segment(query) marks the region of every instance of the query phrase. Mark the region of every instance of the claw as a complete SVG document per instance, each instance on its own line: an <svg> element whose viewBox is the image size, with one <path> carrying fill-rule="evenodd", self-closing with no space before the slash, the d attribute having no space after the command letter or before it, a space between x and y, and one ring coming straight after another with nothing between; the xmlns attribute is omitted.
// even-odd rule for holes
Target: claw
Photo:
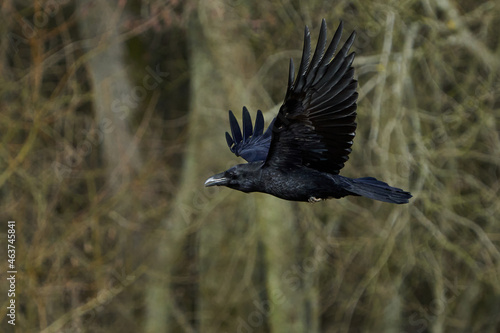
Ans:
<svg viewBox="0 0 500 333"><path fill-rule="evenodd" d="M308 200L309 203L316 203L321 201L325 199L322 199L314 197L310 197Z"/></svg>

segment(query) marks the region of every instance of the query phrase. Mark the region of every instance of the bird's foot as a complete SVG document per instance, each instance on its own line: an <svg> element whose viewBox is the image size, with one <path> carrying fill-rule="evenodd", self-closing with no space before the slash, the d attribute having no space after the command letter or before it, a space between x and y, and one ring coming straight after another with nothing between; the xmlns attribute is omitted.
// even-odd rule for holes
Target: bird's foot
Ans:
<svg viewBox="0 0 500 333"><path fill-rule="evenodd" d="M322 201L324 199L320 199L315 197L310 197L308 200L309 203L314 203Z"/></svg>

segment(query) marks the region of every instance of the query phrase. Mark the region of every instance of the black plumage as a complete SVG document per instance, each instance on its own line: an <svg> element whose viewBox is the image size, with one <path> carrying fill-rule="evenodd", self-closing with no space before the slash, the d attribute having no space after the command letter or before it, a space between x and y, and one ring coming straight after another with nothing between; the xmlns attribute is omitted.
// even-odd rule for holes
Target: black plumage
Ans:
<svg viewBox="0 0 500 333"><path fill-rule="evenodd" d="M343 26L342 21L327 48L326 23L323 19L317 44L311 60L310 32L306 25L302 57L295 81L294 64L291 58L287 90L284 101L277 116L271 123L265 133L262 112L258 110L254 128L248 111L244 106L242 116L242 131L233 113L229 111L231 135L226 132L226 140L231 151L250 163L240 164L207 179L205 186L225 186L245 192L263 192L288 200L312 202L330 198L339 198L349 195L357 195L392 203L407 203L411 194L370 177L352 179L338 175L351 151L356 128L357 86L352 65L355 53L348 54L355 38L355 31L351 34L338 53L334 56L341 37Z"/></svg>

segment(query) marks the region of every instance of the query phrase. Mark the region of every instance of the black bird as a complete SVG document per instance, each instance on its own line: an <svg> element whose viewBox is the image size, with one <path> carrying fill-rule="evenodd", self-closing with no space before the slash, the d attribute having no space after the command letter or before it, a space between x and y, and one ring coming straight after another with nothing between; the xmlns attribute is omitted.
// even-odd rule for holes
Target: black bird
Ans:
<svg viewBox="0 0 500 333"><path fill-rule="evenodd" d="M254 128L247 108L243 108L242 118L243 132L232 112L228 111L232 136L226 132L226 140L231 151L249 162L235 166L206 180L205 186L224 186L244 192L264 192L286 200L314 202L330 198L341 198L349 195L362 196L381 201L400 204L408 202L411 194L371 177L353 179L338 175L350 153L356 128L357 86L352 65L354 53L347 54L355 38L355 32L352 33L338 53L334 56L341 37L343 25L341 22L328 48L326 48L326 23L323 19L317 45L314 54L310 60L311 49L309 28L305 27L304 45L297 76L294 82L294 63L290 58L288 85L285 98L277 116L264 133L264 121L262 112L258 110Z"/></svg>

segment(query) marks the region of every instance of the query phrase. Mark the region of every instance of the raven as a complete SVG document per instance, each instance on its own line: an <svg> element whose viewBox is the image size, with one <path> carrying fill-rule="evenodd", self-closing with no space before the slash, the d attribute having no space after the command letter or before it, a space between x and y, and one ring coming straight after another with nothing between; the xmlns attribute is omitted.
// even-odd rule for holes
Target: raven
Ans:
<svg viewBox="0 0 500 333"><path fill-rule="evenodd" d="M355 37L355 32L352 33L338 53L334 56L342 34L343 22L340 23L328 48L326 48L326 23L323 18L316 48L311 60L310 30L305 27L303 52L296 79L293 60L290 58L288 85L284 101L277 116L271 123L265 132L262 112L258 109L254 128L248 110L243 106L241 129L233 113L229 110L229 118L232 135L226 132L226 140L231 151L237 156L241 156L249 163L237 165L206 180L205 186L224 186L244 192L264 192L286 200L314 202L330 198L341 198L349 195L362 196L376 200L399 204L407 203L412 196L409 192L393 187L372 177L352 179L339 175L350 153L356 128L357 86L352 65L355 53L348 53Z"/></svg>

